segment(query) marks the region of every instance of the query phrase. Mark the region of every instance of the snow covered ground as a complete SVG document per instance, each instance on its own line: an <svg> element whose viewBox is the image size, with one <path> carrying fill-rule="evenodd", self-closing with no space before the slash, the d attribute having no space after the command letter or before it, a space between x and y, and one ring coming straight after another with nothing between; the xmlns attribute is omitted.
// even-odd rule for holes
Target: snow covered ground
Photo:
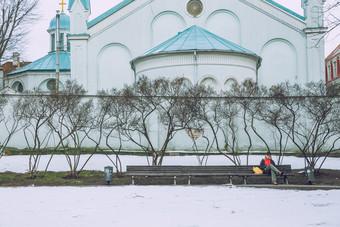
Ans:
<svg viewBox="0 0 340 227"><path fill-rule="evenodd" d="M4 172L8 171L22 173L27 172L29 156L3 156L0 160L0 172ZM196 156L166 156L163 163L165 165L199 165ZM105 166L112 166L112 164L108 158L104 155L94 155L90 160L85 168L87 170L99 170L103 171ZM122 155L121 158L123 166L123 171L125 171L127 165L147 165L147 158L142 156L138 156ZM68 171L69 169L64 155L55 155L53 158L49 168L50 171ZM285 157L283 163L284 164L291 164L293 169L305 168L304 159L295 157ZM209 156L208 165L231 165L232 163L228 159L223 156L217 155ZM340 169L340 158L328 158L323 166L326 169ZM258 165L263 156L257 155L253 155L249 157L249 163L252 165ZM41 157L39 168L39 170L45 170L45 168L50 156L46 155ZM81 158L81 164L85 162L89 155L83 155ZM246 156L242 156L242 162L244 165ZM272 158L276 161L275 157ZM111 159L114 159L113 155Z"/></svg>
<svg viewBox="0 0 340 227"><path fill-rule="evenodd" d="M52 227L103 226L126 227L221 227L229 226L256 227L270 226L281 227L293 226L300 227L315 226L340 227L339 213L340 207L340 190L324 191L304 191L239 188L223 186L124 186L120 187L36 187L0 188L0 227L15 227L19 226L32 227Z"/></svg>

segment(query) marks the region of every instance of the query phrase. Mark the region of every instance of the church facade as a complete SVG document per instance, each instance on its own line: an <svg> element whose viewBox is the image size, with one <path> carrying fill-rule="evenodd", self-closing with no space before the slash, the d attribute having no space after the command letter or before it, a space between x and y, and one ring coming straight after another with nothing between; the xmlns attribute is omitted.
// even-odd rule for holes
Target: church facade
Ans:
<svg viewBox="0 0 340 227"><path fill-rule="evenodd" d="M304 9L304 16L299 15L271 0L238 0L234 1L216 0L125 0L92 21L88 21L91 11L91 5L90 0L74 0L69 2L70 24L71 64L71 78L76 80L86 88L91 95L102 89L120 88L125 84L132 84L141 74L152 78L159 77L170 77L174 78L183 77L194 83L208 83L218 89L226 89L234 81L240 82L247 78L251 78L263 85L270 86L288 80L292 82L301 84L311 81L318 81L324 79L325 70L324 59L324 44L321 36L325 31L323 23L323 8L324 0L302 0L301 4Z"/></svg>
<svg viewBox="0 0 340 227"><path fill-rule="evenodd" d="M100 89L122 88L124 84L133 84L141 74L153 78L159 77L184 78L192 83L207 84L219 90L225 90L233 83L242 81L247 78L251 78L262 85L271 86L284 81L303 84L310 81L325 80L324 45L322 36L325 31L323 20L323 5L326 0L302 0L301 5L304 10L304 15L300 15L271 0L171 0L125 0L89 22L92 4L101 4L91 0L70 0L68 6L69 16L61 12L60 85L61 89L66 80L73 79L82 84L89 94L96 94ZM42 58L9 74L6 78L6 86L19 91L29 90L37 88L43 91L48 91L55 86L56 44L56 21L53 17L48 30L51 38L50 52Z"/></svg>

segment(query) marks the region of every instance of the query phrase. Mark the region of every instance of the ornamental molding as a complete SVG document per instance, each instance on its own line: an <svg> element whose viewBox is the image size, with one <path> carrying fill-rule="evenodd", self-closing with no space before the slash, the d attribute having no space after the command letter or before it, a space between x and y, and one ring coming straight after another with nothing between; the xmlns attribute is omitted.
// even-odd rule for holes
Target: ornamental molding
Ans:
<svg viewBox="0 0 340 227"><path fill-rule="evenodd" d="M304 30L305 34L315 34L315 33L319 34L323 34L327 32L328 28L329 27L317 27L315 28L305 28Z"/></svg>
<svg viewBox="0 0 340 227"><path fill-rule="evenodd" d="M131 63L137 74L139 74L149 70L160 68L176 67L181 66L194 66L195 62L194 53L182 53L180 54L169 54L157 55L139 59L135 62ZM212 65L233 66L247 68L256 71L257 68L258 58L254 56L238 54L236 53L197 53L197 65Z"/></svg>

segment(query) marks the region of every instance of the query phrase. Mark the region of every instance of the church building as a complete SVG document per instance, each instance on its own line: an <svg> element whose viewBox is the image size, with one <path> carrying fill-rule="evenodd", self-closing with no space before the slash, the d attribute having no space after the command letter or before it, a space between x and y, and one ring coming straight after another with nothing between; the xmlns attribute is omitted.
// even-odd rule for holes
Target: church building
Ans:
<svg viewBox="0 0 340 227"><path fill-rule="evenodd" d="M301 5L304 10L304 15L300 15L271 0L125 0L89 22L92 4L100 4L100 1L80 0L69 0L68 9L70 16L61 13L61 37L62 47L60 55L61 89L66 79L74 79L84 86L89 94L96 94L100 89L122 88L124 84L133 84L139 76L144 75L150 78L164 77L171 78L184 78L192 83L207 84L219 90L225 90L233 83L242 81L247 78L251 78L262 85L271 86L287 80L294 83L325 80L324 43L322 38L325 30L323 19L323 5L326 0L302 0ZM51 51L44 57L8 75L10 79L8 86L15 88L19 82L24 91L35 87L47 92L55 83L55 47L56 24L53 18L48 29L51 39Z"/></svg>

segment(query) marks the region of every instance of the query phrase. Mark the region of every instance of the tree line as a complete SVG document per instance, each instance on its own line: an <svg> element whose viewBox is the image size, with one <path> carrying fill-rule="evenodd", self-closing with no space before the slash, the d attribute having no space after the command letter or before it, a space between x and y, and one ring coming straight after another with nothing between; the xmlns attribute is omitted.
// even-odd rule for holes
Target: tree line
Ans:
<svg viewBox="0 0 340 227"><path fill-rule="evenodd" d="M16 133L22 134L29 152L29 173L31 178L35 177L44 151L54 143L53 152L44 170L47 171L54 155L62 149L69 167L69 177L77 177L94 154L101 152L109 158L118 172L122 172L122 164L120 160L120 153L128 142L146 153L149 165L161 165L172 141L177 139L176 134L186 133L192 145L192 150L197 153L197 160L200 165L205 165L211 151L217 151L235 165L248 164L249 153L254 147L254 141L260 142L268 151L278 151L280 164L289 144L295 150L299 151L309 165L320 169L331 153L339 151L340 129L340 98L332 88L327 88L323 82L312 82L304 85L292 84L285 82L269 88L258 86L256 82L249 80L234 84L229 90L216 92L212 87L197 84L193 85L184 78L171 80L163 78L152 80L142 76L135 84L120 89L102 90L94 97L86 95L85 89L74 81L67 81L64 90L58 93L43 94L37 90L13 97L5 95L0 96L0 122L3 126L2 133L1 149L5 149ZM85 163L80 165L82 150L90 143L93 148ZM239 142L246 143L247 163L241 163ZM156 142L153 127L160 127L158 138Z"/></svg>

